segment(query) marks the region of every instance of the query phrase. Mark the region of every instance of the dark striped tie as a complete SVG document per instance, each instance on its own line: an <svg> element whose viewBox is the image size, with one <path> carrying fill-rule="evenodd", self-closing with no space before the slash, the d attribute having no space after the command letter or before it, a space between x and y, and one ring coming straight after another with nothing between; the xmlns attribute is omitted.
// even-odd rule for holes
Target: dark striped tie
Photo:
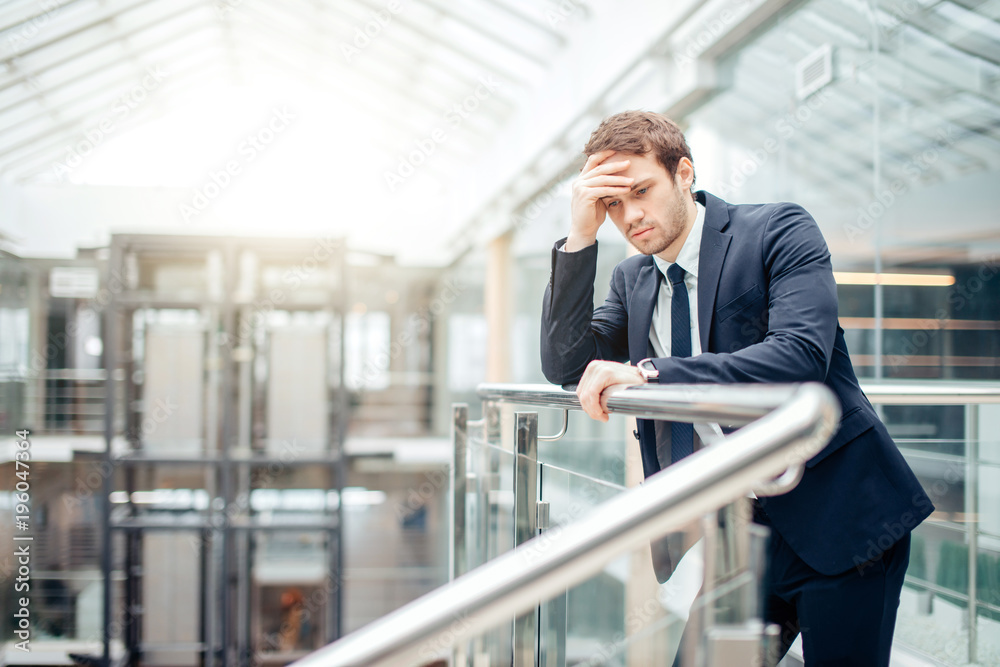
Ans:
<svg viewBox="0 0 1000 667"><path fill-rule="evenodd" d="M691 357L690 310L687 290L684 280L685 270L674 262L667 270L667 277L672 286L671 311L671 357ZM671 455L673 463L693 453L693 425L688 423L672 423L671 428Z"/></svg>

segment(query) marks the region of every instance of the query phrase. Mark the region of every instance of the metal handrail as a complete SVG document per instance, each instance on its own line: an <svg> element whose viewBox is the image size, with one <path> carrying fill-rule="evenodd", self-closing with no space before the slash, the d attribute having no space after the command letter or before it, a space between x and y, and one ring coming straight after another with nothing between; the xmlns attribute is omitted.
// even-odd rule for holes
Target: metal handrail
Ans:
<svg viewBox="0 0 1000 667"><path fill-rule="evenodd" d="M944 405L993 404L1000 403L1000 383L984 381L968 382L932 381L861 381L861 388L871 403L886 405Z"/></svg>
<svg viewBox="0 0 1000 667"><path fill-rule="evenodd" d="M815 382L796 386L642 386L613 390L607 404L610 412L662 419L750 424L725 438L726 446L707 447L647 479L643 485L630 489L597 507L587 518L533 539L353 633L293 663L299 667L403 666L433 660L445 649L538 606L543 601L584 580L621 555L746 495L753 487L814 456L830 439L841 415L838 401L828 388ZM493 399L579 409L574 393L549 387L486 385L480 391Z"/></svg>

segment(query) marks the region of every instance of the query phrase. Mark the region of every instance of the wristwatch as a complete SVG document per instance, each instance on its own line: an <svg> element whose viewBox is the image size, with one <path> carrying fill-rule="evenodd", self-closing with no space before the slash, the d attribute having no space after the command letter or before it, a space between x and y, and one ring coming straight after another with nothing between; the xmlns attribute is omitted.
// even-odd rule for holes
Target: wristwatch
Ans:
<svg viewBox="0 0 1000 667"><path fill-rule="evenodd" d="M654 382L658 382L659 378L659 370L655 368L650 357L637 362L636 367L647 383Z"/></svg>

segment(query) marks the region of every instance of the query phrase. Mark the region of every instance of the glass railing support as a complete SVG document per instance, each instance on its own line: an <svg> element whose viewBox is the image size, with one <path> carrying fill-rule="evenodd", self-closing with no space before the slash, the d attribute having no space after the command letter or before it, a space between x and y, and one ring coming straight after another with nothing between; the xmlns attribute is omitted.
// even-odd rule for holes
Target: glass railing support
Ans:
<svg viewBox="0 0 1000 667"><path fill-rule="evenodd" d="M978 480L979 406L970 403L966 408L966 463L965 492L966 524L968 544L968 605L967 610L968 636L968 663L978 664L977 636L978 624L978 595L977 586L979 517L978 512Z"/></svg>
<svg viewBox="0 0 1000 667"><path fill-rule="evenodd" d="M514 478L515 549L537 536L538 473L537 453L538 439L538 414L534 412L516 412L515 417L515 440L516 450ZM535 667L537 663L538 623L539 610L535 608L517 617L514 626L514 667Z"/></svg>
<svg viewBox="0 0 1000 667"><path fill-rule="evenodd" d="M683 665L699 667L721 665L736 667L753 666L773 667L776 661L770 655L770 635L775 631L760 620L762 612L757 584L763 579L765 547L770 531L767 527L754 523L749 498L740 498L703 519L704 559L704 580L702 596L713 601L701 607L700 613L694 616L695 627L688 635L702 638L698 645L684 645Z"/></svg>
<svg viewBox="0 0 1000 667"><path fill-rule="evenodd" d="M468 426L468 404L460 403L452 405L452 442L453 446L451 472L452 507L449 552L450 564L449 573L452 580L459 577L468 570L468 563L466 529L467 524L466 505L469 477L467 470ZM454 665L467 664L466 652L467 648L466 643L459 643L455 648L453 656Z"/></svg>
<svg viewBox="0 0 1000 667"><path fill-rule="evenodd" d="M451 560L450 570L452 579L459 577L468 570L466 531L466 502L468 487L468 479L466 455L468 444L468 404L454 404L453 409L453 459L451 480L452 486L452 525L450 550Z"/></svg>
<svg viewBox="0 0 1000 667"><path fill-rule="evenodd" d="M543 636L540 642L540 667L565 667L567 658L568 610L568 595L566 591L548 601L543 609L542 620Z"/></svg>

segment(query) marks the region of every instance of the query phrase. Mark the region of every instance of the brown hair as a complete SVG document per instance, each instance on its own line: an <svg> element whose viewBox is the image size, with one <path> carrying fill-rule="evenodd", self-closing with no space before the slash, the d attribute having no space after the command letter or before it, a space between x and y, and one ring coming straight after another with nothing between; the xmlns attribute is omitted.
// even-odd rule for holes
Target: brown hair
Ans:
<svg viewBox="0 0 1000 667"><path fill-rule="evenodd" d="M615 114L604 119L592 134L583 151L587 157L604 150L611 150L639 155L652 153L673 179L678 163L683 156L694 162L682 131L674 121L659 113L635 110L631 110Z"/></svg>

